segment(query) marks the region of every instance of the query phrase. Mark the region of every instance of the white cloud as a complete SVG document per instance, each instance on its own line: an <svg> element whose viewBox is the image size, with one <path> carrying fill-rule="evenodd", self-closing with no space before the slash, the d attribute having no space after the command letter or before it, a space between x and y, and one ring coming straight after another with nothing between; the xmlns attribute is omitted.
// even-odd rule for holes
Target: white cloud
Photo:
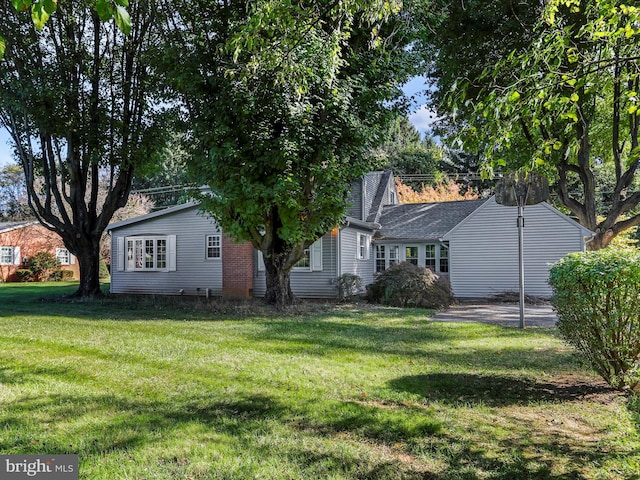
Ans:
<svg viewBox="0 0 640 480"><path fill-rule="evenodd" d="M422 105L417 111L409 115L409 119L411 123L415 126L418 131L422 133L429 132L431 129L432 125L436 122L437 118L436 113L430 109L428 105Z"/></svg>

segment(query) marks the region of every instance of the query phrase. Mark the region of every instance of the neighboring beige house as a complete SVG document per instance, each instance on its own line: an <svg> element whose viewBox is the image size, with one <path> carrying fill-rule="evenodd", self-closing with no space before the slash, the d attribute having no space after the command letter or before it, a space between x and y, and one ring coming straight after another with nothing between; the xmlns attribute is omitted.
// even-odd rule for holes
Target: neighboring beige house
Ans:
<svg viewBox="0 0 640 480"><path fill-rule="evenodd" d="M34 221L25 221L21 222L0 222L0 279L4 282L9 282L17 280L16 275L17 270L27 268L28 261L34 255L40 252L47 252L53 255L60 261L62 270L72 270L74 279L79 279L79 267L75 257L65 247L61 239L56 233L52 232Z"/></svg>

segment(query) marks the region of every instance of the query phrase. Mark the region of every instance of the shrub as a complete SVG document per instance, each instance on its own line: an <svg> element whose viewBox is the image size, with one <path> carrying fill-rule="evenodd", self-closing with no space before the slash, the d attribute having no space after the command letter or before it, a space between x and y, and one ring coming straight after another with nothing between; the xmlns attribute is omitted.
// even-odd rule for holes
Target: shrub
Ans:
<svg viewBox="0 0 640 480"><path fill-rule="evenodd" d="M613 387L621 390L630 389L637 391L640 381L640 253L636 250L625 250L608 248L596 252L574 253L562 259L551 268L549 281L553 289L552 303L558 315L558 328L564 340L575 348L588 359L594 369Z"/></svg>
<svg viewBox="0 0 640 480"><path fill-rule="evenodd" d="M33 273L31 270L27 269L18 269L16 272L16 277L18 282L29 282L33 280Z"/></svg>
<svg viewBox="0 0 640 480"><path fill-rule="evenodd" d="M73 271L68 270L56 269L49 274L48 279L50 281L58 282L59 281L68 280L72 278L73 276Z"/></svg>
<svg viewBox="0 0 640 480"><path fill-rule="evenodd" d="M339 299L343 300L347 298L352 297L359 293L362 287L362 279L357 275L349 273L346 273L336 278L336 285L338 292Z"/></svg>
<svg viewBox="0 0 640 480"><path fill-rule="evenodd" d="M55 271L60 269L60 264L53 254L46 252L39 252L29 259L28 265L33 275L33 280L40 281L49 280L51 276Z"/></svg>
<svg viewBox="0 0 640 480"><path fill-rule="evenodd" d="M109 268L104 258L101 258L99 264L99 279L102 280L106 280L110 278L110 275Z"/></svg>
<svg viewBox="0 0 640 480"><path fill-rule="evenodd" d="M407 262L403 262L392 266L377 276L376 281L368 287L367 294L368 301L399 307L442 308L452 304L453 298L448 280L440 276L428 269L422 268Z"/></svg>

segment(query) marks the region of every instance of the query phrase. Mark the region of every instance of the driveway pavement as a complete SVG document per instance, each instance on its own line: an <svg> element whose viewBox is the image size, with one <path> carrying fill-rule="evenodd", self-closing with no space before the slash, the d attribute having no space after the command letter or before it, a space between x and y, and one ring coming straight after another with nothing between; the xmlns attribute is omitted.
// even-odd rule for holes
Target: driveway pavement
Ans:
<svg viewBox="0 0 640 480"><path fill-rule="evenodd" d="M508 326L519 327L519 321L520 317L518 304L462 304L453 306L446 310L440 311L432 318L432 321L449 322L474 322L487 323ZM525 327L551 327L556 324L557 318L555 313L550 305L525 305Z"/></svg>

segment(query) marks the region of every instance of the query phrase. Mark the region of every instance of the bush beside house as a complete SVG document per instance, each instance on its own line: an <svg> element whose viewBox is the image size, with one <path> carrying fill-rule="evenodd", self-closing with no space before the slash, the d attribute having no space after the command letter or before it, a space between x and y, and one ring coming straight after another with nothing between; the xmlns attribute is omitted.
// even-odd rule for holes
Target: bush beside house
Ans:
<svg viewBox="0 0 640 480"><path fill-rule="evenodd" d="M610 248L598 251L570 254L553 266L550 272L550 284L553 289L552 303L558 315L558 328L564 340L587 358L596 372L616 389L640 391L640 251Z"/></svg>
<svg viewBox="0 0 640 480"><path fill-rule="evenodd" d="M378 275L374 283L367 288L367 297L369 301L399 307L442 308L449 306L454 300L448 280L429 269L419 267L409 262L402 262L392 266Z"/></svg>

